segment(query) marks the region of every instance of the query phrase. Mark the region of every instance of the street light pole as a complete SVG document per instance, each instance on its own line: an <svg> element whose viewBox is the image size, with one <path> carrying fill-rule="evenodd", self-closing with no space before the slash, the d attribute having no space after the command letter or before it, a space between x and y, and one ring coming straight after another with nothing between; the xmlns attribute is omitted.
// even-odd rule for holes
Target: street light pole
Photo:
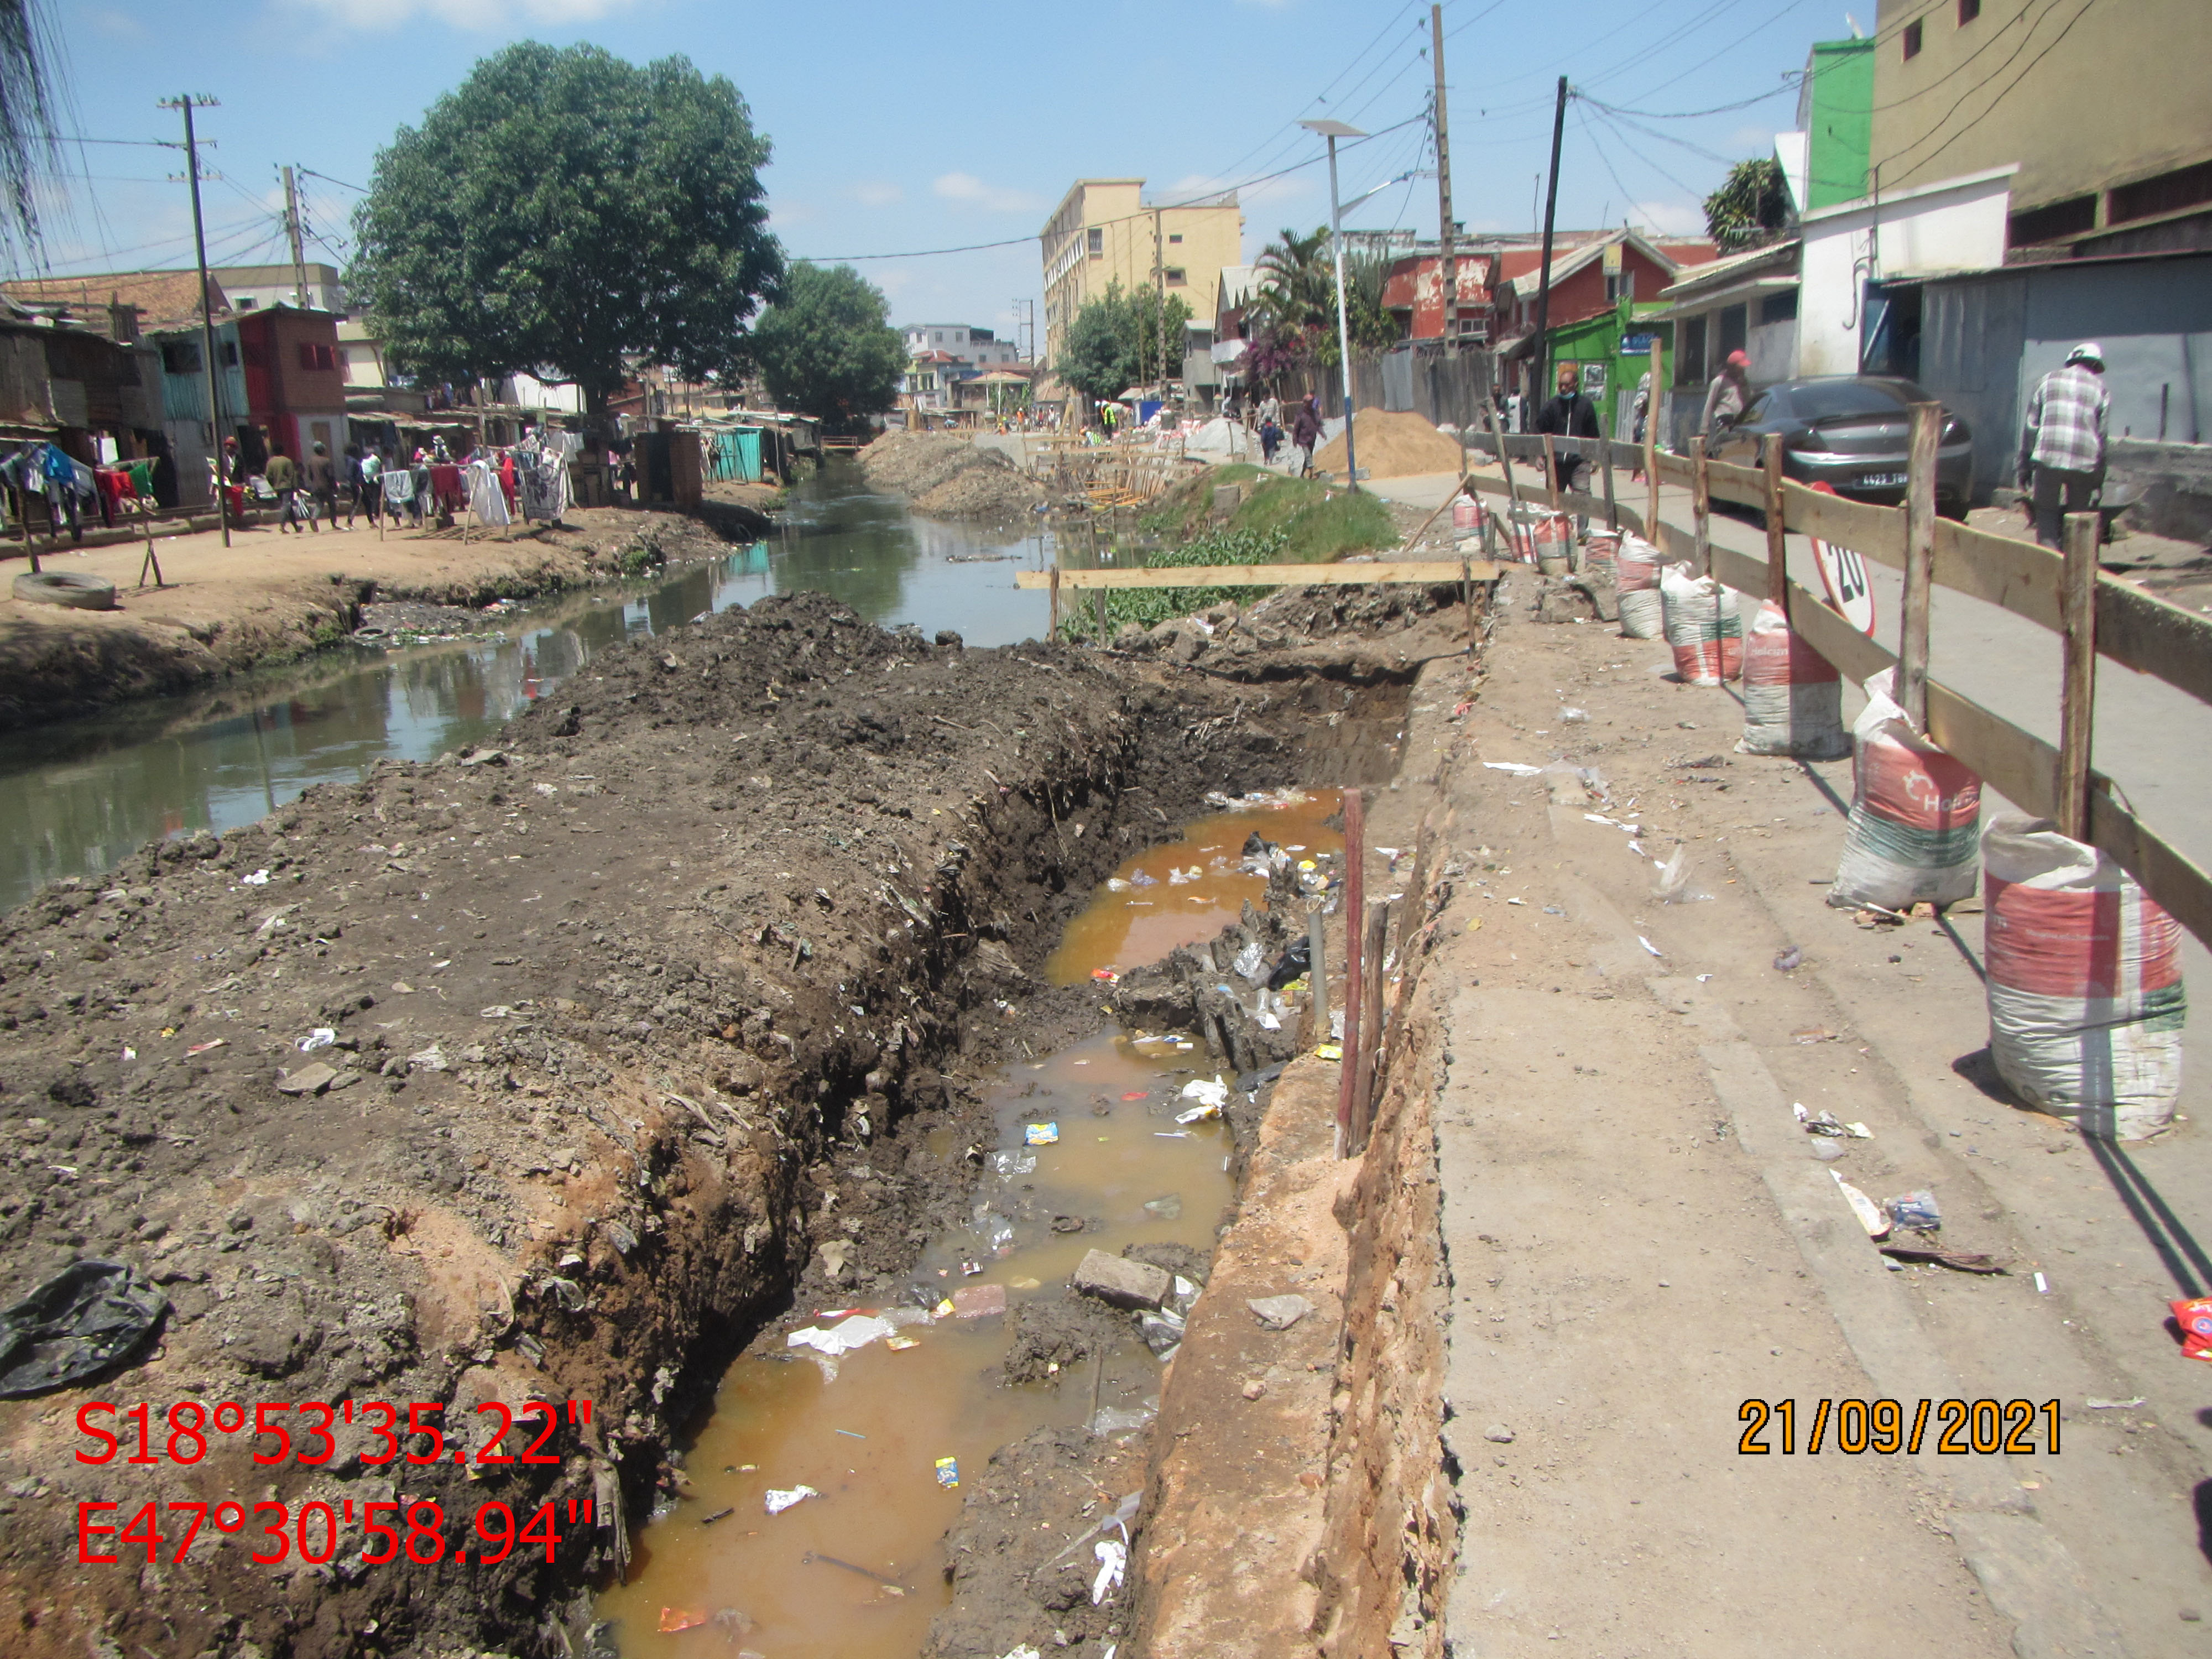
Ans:
<svg viewBox="0 0 2212 1659"><path fill-rule="evenodd" d="M179 109L183 118L187 181L190 187L202 318L203 351L213 447L215 492L224 547L232 545L222 463L222 410L220 394L221 376L216 356L216 341L199 188L201 175L197 159L198 143L193 123L193 108L216 106L217 100L209 96L185 94L174 100L160 100L159 107Z"/></svg>
<svg viewBox="0 0 2212 1659"><path fill-rule="evenodd" d="M1336 295L1337 330L1339 336L1347 477L1350 488L1356 491L1358 488L1353 429L1352 369L1350 355L1340 204L1338 194L1337 145L1338 137L1365 137L1367 133L1341 122L1324 119L1302 121L1300 125L1324 137L1328 144L1331 204L1331 236Z"/></svg>

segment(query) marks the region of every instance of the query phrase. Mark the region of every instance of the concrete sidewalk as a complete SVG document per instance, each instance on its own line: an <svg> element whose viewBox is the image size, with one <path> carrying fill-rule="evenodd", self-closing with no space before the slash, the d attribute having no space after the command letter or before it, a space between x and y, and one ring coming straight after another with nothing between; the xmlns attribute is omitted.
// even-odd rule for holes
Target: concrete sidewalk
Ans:
<svg viewBox="0 0 2212 1659"><path fill-rule="evenodd" d="M2200 1132L2212 1091L2192 1078L2174 1134L2115 1149L2011 1105L1987 1070L1977 917L1868 930L1822 902L1840 842L1850 767L1734 756L1742 714L1731 691L1673 684L1668 650L1599 626L1536 626L1522 575L1505 582L1480 692L1455 722L1435 705L1409 723L1407 755L1448 754L1432 814L1455 941L1425 977L1446 1034L1435 1133L1449 1285L1446 1439L1465 1513L1446 1630L1452 1652L1893 1653L1900 1638L1962 1655L2198 1653L2212 1589L2200 1524L2212 1487L2212 1430L2198 1419L2202 1381L2165 1328L2166 1301L2210 1281L2212 1157ZM1897 1400L1908 1430L1922 1399L2031 1402L2012 1455L1937 1456L1938 1417L1917 1456L1840 1451L1832 1406L1820 1455L1807 1448L1820 1401ZM1942 1204L1944 1245L2009 1262L1996 1277L1888 1261L1867 1241L1836 1186L1836 1171L1879 1201L1924 1188ZM1703 902L1667 906L1651 896L1653 860L1687 847ZM1793 1103L1869 1128L1829 1164L1796 1121ZM1495 761L1598 768L1604 793L1490 769ZM1763 1456L1740 1451L1745 1401L1767 1401ZM1786 1455L1778 1402L1796 1402Z"/></svg>

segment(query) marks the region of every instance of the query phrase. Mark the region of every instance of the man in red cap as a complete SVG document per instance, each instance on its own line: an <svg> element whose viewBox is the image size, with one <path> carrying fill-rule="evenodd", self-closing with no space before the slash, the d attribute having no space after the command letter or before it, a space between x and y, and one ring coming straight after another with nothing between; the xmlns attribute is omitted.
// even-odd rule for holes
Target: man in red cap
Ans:
<svg viewBox="0 0 2212 1659"><path fill-rule="evenodd" d="M1747 373L1750 361L1744 349L1730 351L1720 373L1711 380L1699 430L1709 446L1741 416L1748 402Z"/></svg>

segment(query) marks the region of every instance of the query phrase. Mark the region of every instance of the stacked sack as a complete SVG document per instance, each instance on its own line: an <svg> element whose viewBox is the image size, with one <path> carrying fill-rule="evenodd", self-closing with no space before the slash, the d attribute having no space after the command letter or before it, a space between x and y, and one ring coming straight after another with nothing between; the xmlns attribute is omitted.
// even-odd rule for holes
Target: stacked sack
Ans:
<svg viewBox="0 0 2212 1659"><path fill-rule="evenodd" d="M1743 647L1742 695L1745 709L1744 736L1736 746L1739 753L1820 759L1836 759L1850 752L1851 739L1840 723L1840 678L1837 670L1790 628L1783 607L1771 600L1763 602Z"/></svg>
<svg viewBox="0 0 2212 1659"><path fill-rule="evenodd" d="M1868 705L1854 725L1854 793L1843 851L1826 902L1839 908L1869 906L1899 912L1921 901L1945 907L1973 895L1976 882L1980 780L1965 765L1918 735L1890 696L1893 668L1866 682Z"/></svg>
<svg viewBox="0 0 2212 1659"><path fill-rule="evenodd" d="M1711 577L1692 578L1680 565L1669 565L1661 573L1660 584L1665 635L1672 649L1678 677L1685 684L1717 685L1737 678L1741 672L1743 644L1741 618L1737 595Z"/></svg>
<svg viewBox="0 0 2212 1659"><path fill-rule="evenodd" d="M2008 815L1994 821L1982 839L1987 911L1984 945L1992 1058L2002 1078L2028 1105L2075 1121L2084 1131L2108 1138L2137 1140L2172 1123L2180 1089L2185 1000L2180 965L2180 929L2172 917L2105 854L2062 835L2050 821Z"/></svg>
<svg viewBox="0 0 2212 1659"><path fill-rule="evenodd" d="M1630 639L1659 638L1663 632L1663 603L1659 586L1661 560L1656 548L1636 535L1622 534L1615 557L1615 580L1622 634Z"/></svg>

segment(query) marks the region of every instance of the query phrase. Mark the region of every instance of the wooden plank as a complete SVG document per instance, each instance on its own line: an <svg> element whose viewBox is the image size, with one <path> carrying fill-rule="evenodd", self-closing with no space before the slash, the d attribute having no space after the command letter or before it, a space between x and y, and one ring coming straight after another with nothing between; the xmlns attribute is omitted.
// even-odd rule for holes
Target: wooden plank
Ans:
<svg viewBox="0 0 2212 1659"><path fill-rule="evenodd" d="M2119 863L2163 908L2201 941L2212 945L2212 877L2121 806L2108 780L2098 777L2092 788L2089 841Z"/></svg>
<svg viewBox="0 0 2212 1659"><path fill-rule="evenodd" d="M1460 580L1462 565L1454 559L1358 563L1236 565L1049 570L1017 573L1016 585L1020 589L1038 590L1056 586L1066 588L1155 588L1314 585L1334 586L1451 583ZM1507 565L1479 560L1465 567L1474 580L1492 581L1504 574Z"/></svg>
<svg viewBox="0 0 2212 1659"><path fill-rule="evenodd" d="M1764 507L1766 490L1762 472L1756 468L1707 459L1706 462L1709 497L1751 507Z"/></svg>
<svg viewBox="0 0 2212 1659"><path fill-rule="evenodd" d="M1904 562L1904 514L1899 509L1883 507L1814 490L1792 481L1786 481L1784 489L1786 528L1854 550L1893 568L1901 568Z"/></svg>
<svg viewBox="0 0 2212 1659"><path fill-rule="evenodd" d="M2080 841L2088 834L2088 799L2096 671L2095 607L2100 519L2097 514L2069 514L2065 522L2065 580L2062 622L2063 652L2058 799L2055 817L2063 834Z"/></svg>
<svg viewBox="0 0 2212 1659"><path fill-rule="evenodd" d="M1899 670L1897 678L1897 701L1915 729L1926 731L1934 531L1936 520L1935 492L1938 435L1942 417L1941 405L1929 401L1910 404L1911 431L1905 520L1905 580L1901 601Z"/></svg>
<svg viewBox="0 0 2212 1659"><path fill-rule="evenodd" d="M1662 449L1655 452L1653 476L1658 482L1687 489L1692 487L1695 477L1688 457L1676 455Z"/></svg>
<svg viewBox="0 0 2212 1659"><path fill-rule="evenodd" d="M2114 662L2155 678L2200 700L2212 703L2212 618L2190 612L2171 602L2106 576L2098 582L2096 599L2096 633L2099 653Z"/></svg>

